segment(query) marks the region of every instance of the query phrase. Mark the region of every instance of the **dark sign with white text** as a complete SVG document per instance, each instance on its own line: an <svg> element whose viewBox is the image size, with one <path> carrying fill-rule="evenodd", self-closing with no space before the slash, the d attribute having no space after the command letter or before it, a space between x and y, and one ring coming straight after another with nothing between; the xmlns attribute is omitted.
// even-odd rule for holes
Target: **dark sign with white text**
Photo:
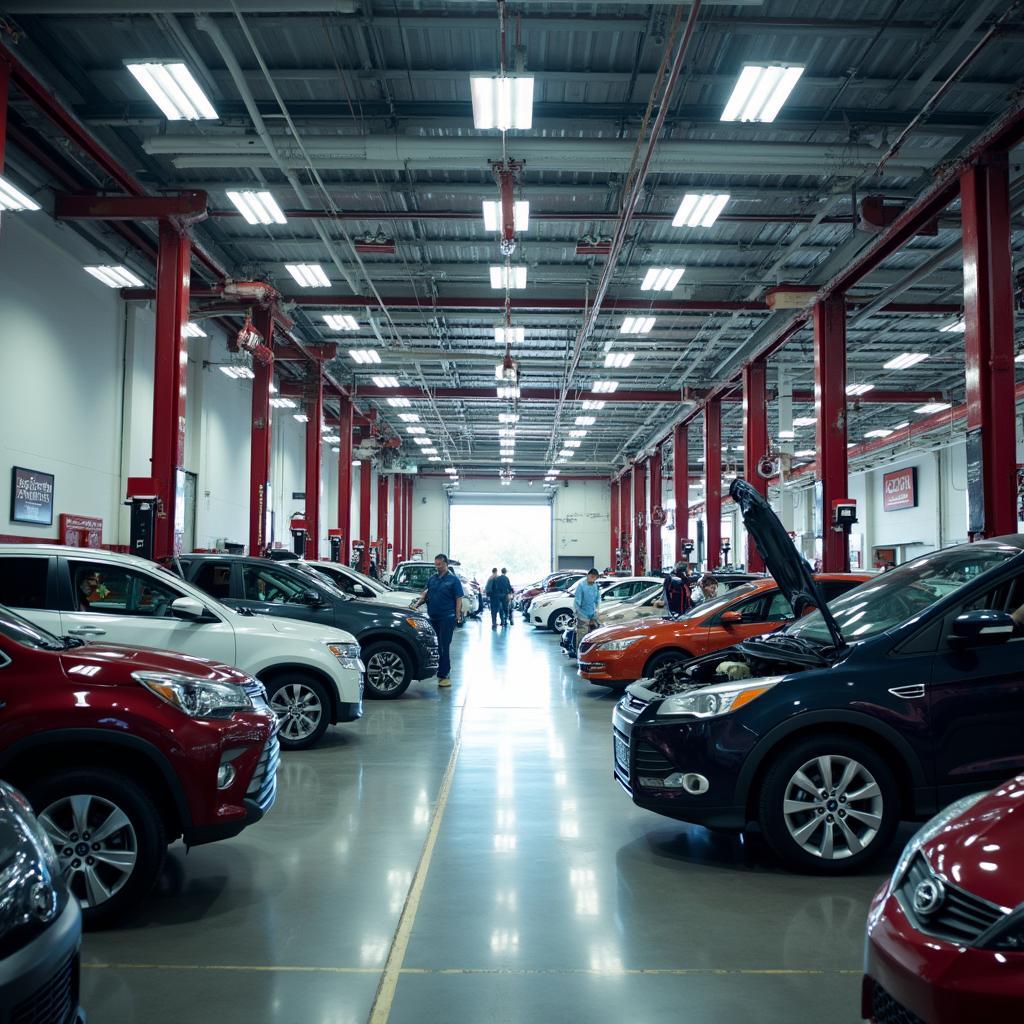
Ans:
<svg viewBox="0 0 1024 1024"><path fill-rule="evenodd" d="M916 507L918 503L917 494L917 472L915 466L905 469L883 474L883 510L888 511L898 510Z"/></svg>
<svg viewBox="0 0 1024 1024"><path fill-rule="evenodd" d="M46 526L52 525L53 515L54 475L14 466L12 471L10 520L15 522Z"/></svg>

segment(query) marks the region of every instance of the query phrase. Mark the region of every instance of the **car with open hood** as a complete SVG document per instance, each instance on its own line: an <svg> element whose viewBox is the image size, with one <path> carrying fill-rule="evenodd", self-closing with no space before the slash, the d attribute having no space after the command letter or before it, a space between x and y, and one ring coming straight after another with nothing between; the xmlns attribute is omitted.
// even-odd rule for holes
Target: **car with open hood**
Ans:
<svg viewBox="0 0 1024 1024"><path fill-rule="evenodd" d="M993 786L1009 773L1024 771L1024 658L1019 623L1024 620L1024 535L1011 535L931 552L872 579L829 604L766 500L740 478L729 487L748 529L797 619L784 629L659 672L630 686L614 709L614 775L636 804L675 819L739 831L755 821L780 859L791 868L832 874L855 869L887 847L901 819L926 818L949 801Z"/></svg>

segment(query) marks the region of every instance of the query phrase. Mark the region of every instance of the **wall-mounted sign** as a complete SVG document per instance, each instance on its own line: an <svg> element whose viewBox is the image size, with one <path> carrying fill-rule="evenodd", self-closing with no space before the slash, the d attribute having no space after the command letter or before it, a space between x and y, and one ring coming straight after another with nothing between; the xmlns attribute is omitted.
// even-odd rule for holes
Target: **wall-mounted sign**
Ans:
<svg viewBox="0 0 1024 1024"><path fill-rule="evenodd" d="M901 470L883 474L883 510L888 511L898 510L916 507L918 503L917 492L917 471L915 466Z"/></svg>
<svg viewBox="0 0 1024 1024"><path fill-rule="evenodd" d="M14 466L12 472L10 521L45 526L52 525L53 513L54 475Z"/></svg>
<svg viewBox="0 0 1024 1024"><path fill-rule="evenodd" d="M304 500L306 495L305 496L305 491L293 491L292 494L292 500Z"/></svg>
<svg viewBox="0 0 1024 1024"><path fill-rule="evenodd" d="M59 515L60 544L75 547L100 548L102 543L102 534L103 520L99 518L63 513Z"/></svg>

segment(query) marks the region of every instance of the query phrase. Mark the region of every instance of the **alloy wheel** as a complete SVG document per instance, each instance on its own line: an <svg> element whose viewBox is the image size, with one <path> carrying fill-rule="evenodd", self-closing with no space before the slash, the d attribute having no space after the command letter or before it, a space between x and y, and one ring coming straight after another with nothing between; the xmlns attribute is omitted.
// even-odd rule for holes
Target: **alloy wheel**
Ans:
<svg viewBox="0 0 1024 1024"><path fill-rule="evenodd" d="M860 853L873 842L882 824L884 808L881 788L873 775L863 764L848 756L824 754L809 760L794 772L787 783L783 803L783 817L791 838L806 853L824 860L842 860Z"/></svg>
<svg viewBox="0 0 1024 1024"><path fill-rule="evenodd" d="M55 847L62 872L70 890L84 908L97 907L110 899L124 887L135 869L139 855L136 832L127 814L118 806L105 798L89 794L74 794L53 802L39 814L38 819Z"/></svg>
<svg viewBox="0 0 1024 1024"><path fill-rule="evenodd" d="M554 628L556 632L561 633L570 628L573 622L573 617L569 612L558 613L554 621Z"/></svg>
<svg viewBox="0 0 1024 1024"><path fill-rule="evenodd" d="M401 657L393 651L380 651L370 657L366 665L366 672L367 682L376 690L383 693L391 692L398 689L405 680L405 666Z"/></svg>
<svg viewBox="0 0 1024 1024"><path fill-rule="evenodd" d="M323 715L323 709L319 695L311 688L301 683L291 683L283 686L273 694L269 703L279 720L282 735L292 741L304 740L315 732Z"/></svg>

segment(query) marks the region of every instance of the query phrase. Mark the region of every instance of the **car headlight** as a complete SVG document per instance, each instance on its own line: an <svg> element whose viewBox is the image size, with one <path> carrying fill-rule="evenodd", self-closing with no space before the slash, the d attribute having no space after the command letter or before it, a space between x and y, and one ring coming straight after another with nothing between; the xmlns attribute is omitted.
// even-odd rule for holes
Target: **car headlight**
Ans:
<svg viewBox="0 0 1024 1024"><path fill-rule="evenodd" d="M357 671L361 671L360 652L359 643L340 643L332 641L325 641L327 648L340 662L342 668Z"/></svg>
<svg viewBox="0 0 1024 1024"><path fill-rule="evenodd" d="M741 683L712 685L688 693L667 697L656 712L660 716L688 715L699 718L717 717L732 712L749 703L771 689L784 677L778 676L747 680Z"/></svg>
<svg viewBox="0 0 1024 1024"><path fill-rule="evenodd" d="M640 636L609 641L599 644L598 649L604 651L621 651L626 649L640 640Z"/></svg>
<svg viewBox="0 0 1024 1024"><path fill-rule="evenodd" d="M254 704L242 687L233 683L216 682L180 673L139 671L132 673L132 677L156 696L193 718L210 718L225 717L233 712L253 710Z"/></svg>

